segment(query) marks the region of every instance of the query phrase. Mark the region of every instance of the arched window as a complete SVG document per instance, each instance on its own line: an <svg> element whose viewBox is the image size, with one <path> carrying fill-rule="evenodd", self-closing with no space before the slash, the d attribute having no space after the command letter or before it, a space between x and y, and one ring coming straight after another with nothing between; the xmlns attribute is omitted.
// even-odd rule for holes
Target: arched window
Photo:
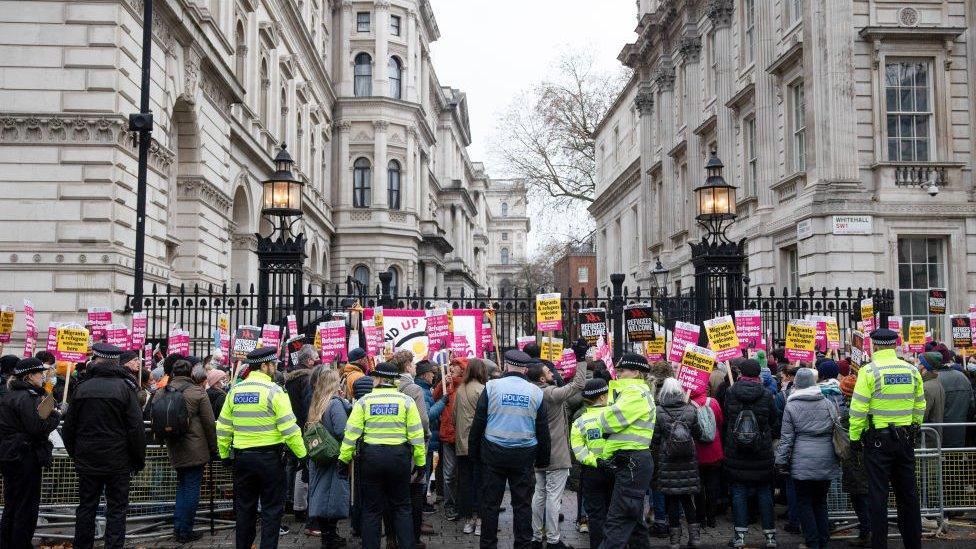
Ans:
<svg viewBox="0 0 976 549"><path fill-rule="evenodd" d="M371 201L371 168L369 160L365 158L358 158L354 164L354 187L353 206L359 208L369 208Z"/></svg>
<svg viewBox="0 0 976 549"><path fill-rule="evenodd" d="M507 217L508 213L509 207L507 202L503 202L501 205L501 216L503 217Z"/></svg>
<svg viewBox="0 0 976 549"><path fill-rule="evenodd" d="M243 23L238 21L236 30L235 31L235 76L237 77L238 81L243 83L245 79L245 73L247 46L245 40L245 33Z"/></svg>
<svg viewBox="0 0 976 549"><path fill-rule="evenodd" d="M400 163L396 160L391 160L388 165L388 207L392 210L399 210L401 207L401 168Z"/></svg>
<svg viewBox="0 0 976 549"><path fill-rule="evenodd" d="M269 105L269 95L270 79L267 61L262 59L260 70L260 80L259 84L260 88L259 99L259 120L266 129L268 127Z"/></svg>
<svg viewBox="0 0 976 549"><path fill-rule="evenodd" d="M509 249L506 247L502 247L501 250L500 254L501 264L505 265L509 264L510 257L509 256Z"/></svg>
<svg viewBox="0 0 976 549"><path fill-rule="evenodd" d="M397 57L391 57L389 61L389 75L390 97L396 99L402 99L402 65L400 61Z"/></svg>
<svg viewBox="0 0 976 549"><path fill-rule="evenodd" d="M369 283L370 279L370 273L368 268L364 265L358 265L353 272L353 279L357 281L361 284L368 290Z"/></svg>
<svg viewBox="0 0 976 549"><path fill-rule="evenodd" d="M399 271L396 267L392 266L387 270L391 274L390 285L390 294L394 296L399 295Z"/></svg>
<svg viewBox="0 0 976 549"><path fill-rule="evenodd" d="M358 97L367 97L372 95L372 61L370 55L366 53L360 53L355 57L354 82L354 95Z"/></svg>

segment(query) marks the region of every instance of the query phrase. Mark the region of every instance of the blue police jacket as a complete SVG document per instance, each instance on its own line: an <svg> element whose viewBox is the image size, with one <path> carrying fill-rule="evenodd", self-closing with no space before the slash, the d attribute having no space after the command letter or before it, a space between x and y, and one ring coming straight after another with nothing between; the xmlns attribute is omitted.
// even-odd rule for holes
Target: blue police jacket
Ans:
<svg viewBox="0 0 976 549"><path fill-rule="evenodd" d="M488 412L485 438L489 441L505 448L525 448L534 446L538 443L536 435L536 418L543 401L543 391L520 376L513 375L489 381L486 387Z"/></svg>

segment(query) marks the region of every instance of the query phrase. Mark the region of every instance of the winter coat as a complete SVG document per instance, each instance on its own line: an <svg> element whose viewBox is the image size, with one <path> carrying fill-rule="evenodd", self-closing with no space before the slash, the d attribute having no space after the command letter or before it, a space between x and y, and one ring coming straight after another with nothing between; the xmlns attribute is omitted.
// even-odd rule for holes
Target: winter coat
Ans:
<svg viewBox="0 0 976 549"><path fill-rule="evenodd" d="M577 369L574 376L570 382L561 386L542 384L536 384L543 390L543 399L547 408L547 418L551 440L550 459L546 470L551 471L572 468L572 463L569 445L568 414L566 403L572 396L581 392L585 385L585 380L586 369Z"/></svg>
<svg viewBox="0 0 976 549"><path fill-rule="evenodd" d="M448 400L445 404L445 407L441 414L441 421L439 427L439 438L442 443L451 444L457 444L456 437L456 430L454 420L454 409L456 396L456 392L461 384L462 377L459 375L448 379L447 384ZM432 391L432 398L439 401L443 396L443 384L438 384Z"/></svg>
<svg viewBox="0 0 976 549"><path fill-rule="evenodd" d="M226 397L226 392L223 390L216 387L209 387L206 392L215 418L219 417L221 411Z"/></svg>
<svg viewBox="0 0 976 549"><path fill-rule="evenodd" d="M964 374L950 367L937 368L938 378L944 389L945 397L943 421L947 423L961 423L970 421L976 411L976 404L971 384ZM942 448L956 448L965 446L965 426L958 427L943 427L942 432Z"/></svg>
<svg viewBox="0 0 976 549"><path fill-rule="evenodd" d="M774 462L772 442L779 434L780 425L772 394L757 380L739 379L725 392L723 414L725 419L723 445L725 455L724 468L731 482L742 483L771 483ZM742 411L752 410L762 435L761 449L755 453L744 450L736 446L733 441L733 435L737 420Z"/></svg>
<svg viewBox="0 0 976 549"><path fill-rule="evenodd" d="M454 411L453 424L456 429L455 452L457 456L468 456L468 439L478 400L485 387L483 383L473 380L459 386L454 395ZM442 414L442 422L447 416Z"/></svg>
<svg viewBox="0 0 976 549"><path fill-rule="evenodd" d="M822 394L826 398L833 403L837 410L839 410L845 406L845 400L840 388L838 379L829 379L818 384Z"/></svg>
<svg viewBox="0 0 976 549"><path fill-rule="evenodd" d="M431 431L431 435L428 444L428 451L439 449L439 430L440 418L446 403L445 398L435 401L432 396L432 386L423 379L416 379L416 384L422 389L428 413L428 418Z"/></svg>
<svg viewBox="0 0 976 549"><path fill-rule="evenodd" d="M852 447L850 458L846 459L841 462L842 472L843 473L842 482L843 491L852 495L866 495L868 492L868 482L866 470L863 461L863 451L855 451ZM842 410L840 418L841 425L848 430L850 426L850 417L849 402Z"/></svg>
<svg viewBox="0 0 976 549"><path fill-rule="evenodd" d="M692 402L699 407L704 406L707 398L710 407L715 417L716 429L716 435L712 442L706 442L696 441L696 451L699 466L719 464L724 458L724 454L721 435L723 431L724 421L724 416L721 407L716 399L711 397L707 397L705 392L699 389L692 393Z"/></svg>
<svg viewBox="0 0 976 549"><path fill-rule="evenodd" d="M352 363L346 363L342 369L341 376L344 381L346 390L345 393L347 399L352 400L354 395L353 388L354 383L365 375L364 370L359 365Z"/></svg>
<svg viewBox="0 0 976 549"><path fill-rule="evenodd" d="M654 485L656 489L667 495L683 495L696 494L699 490L699 477L697 457L671 460L664 450L676 422L683 421L695 441L700 441L702 434L697 419L696 407L679 399L671 402L657 402L656 423L652 440L652 451L655 460L654 475L655 480Z"/></svg>
<svg viewBox="0 0 976 549"><path fill-rule="evenodd" d="M423 429L425 441L429 441L431 432L429 422L428 410L422 389L416 383L412 375L406 373L402 373L399 378L398 385L400 392L412 398L416 403Z"/></svg>
<svg viewBox="0 0 976 549"><path fill-rule="evenodd" d="M784 412L780 442L777 448L775 461L778 466L790 466L791 477L796 480L832 480L840 474L839 463L833 447L834 417L839 418L840 414L832 402L823 395L821 387L816 386L795 390L788 400Z"/></svg>
<svg viewBox="0 0 976 549"><path fill-rule="evenodd" d="M37 409L45 395L43 388L39 388L25 381L14 379L9 388L0 398L0 462L34 459L43 466L50 466L53 447L48 438L49 434L57 428L61 417L57 411L52 412L47 419L40 419Z"/></svg>
<svg viewBox="0 0 976 549"><path fill-rule="evenodd" d="M307 421L309 408L306 395L310 390L310 380L311 370L303 368L288 372L285 376L284 388L287 393L298 425L305 425Z"/></svg>
<svg viewBox="0 0 976 549"><path fill-rule="evenodd" d="M340 478L335 463L323 467L309 459L308 516L330 519L340 519L349 517L350 487L349 479ZM341 397L333 396L330 401L320 420L325 429L339 441L343 439L349 410Z"/></svg>
<svg viewBox="0 0 976 549"><path fill-rule="evenodd" d="M923 390L926 406L923 418L923 423L941 423L944 419L946 396L944 388L939 379L941 376L937 373L933 371L924 370L920 373L923 380ZM942 428L937 428L940 432Z"/></svg>
<svg viewBox="0 0 976 549"><path fill-rule="evenodd" d="M76 384L64 420L62 436L66 448L73 461L77 472L83 474L107 475L128 473L143 470L145 463L145 431L135 386L131 379L116 362L98 361L87 369L84 380Z"/></svg>
<svg viewBox="0 0 976 549"><path fill-rule="evenodd" d="M187 409L189 420L189 431L177 439L166 440L166 446L174 469L204 465L217 455L217 447L215 419L209 398L202 387L193 383L189 377L175 377L170 381L169 386L177 390L181 390Z"/></svg>

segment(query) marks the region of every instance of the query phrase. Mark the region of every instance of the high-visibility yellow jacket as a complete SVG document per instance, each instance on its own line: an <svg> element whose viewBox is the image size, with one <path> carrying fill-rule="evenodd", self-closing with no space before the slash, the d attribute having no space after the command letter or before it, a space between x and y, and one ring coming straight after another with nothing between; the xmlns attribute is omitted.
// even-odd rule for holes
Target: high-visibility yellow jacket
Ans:
<svg viewBox="0 0 976 549"><path fill-rule="evenodd" d="M917 368L897 358L895 351L890 348L874 352L872 362L860 368L850 404L850 423L849 436L852 441L859 441L864 431L868 429L868 415L872 416L874 428L883 428L889 425L900 426L922 423L925 409L923 382Z"/></svg>
<svg viewBox="0 0 976 549"><path fill-rule="evenodd" d="M216 424L218 451L221 458L228 458L231 448L242 449L269 446L285 443L297 457L302 458L307 454L300 428L297 424L287 393L266 374L257 371L250 373L247 379L234 385L228 393Z"/></svg>
<svg viewBox="0 0 976 549"><path fill-rule="evenodd" d="M425 466L426 456L423 427L416 404L411 397L400 392L394 387L379 386L355 402L348 420L340 449L339 460L344 463L349 463L355 452L357 441L361 438L365 444L394 446L409 443L413 448L413 461L416 466Z"/></svg>
<svg viewBox="0 0 976 549"><path fill-rule="evenodd" d="M598 418L606 440L604 447L605 458L612 456L619 450L637 450L648 449L652 441L656 417L656 407L651 389L643 379L618 379L610 382L610 390L613 400L611 405L601 409Z"/></svg>
<svg viewBox="0 0 976 549"><path fill-rule="evenodd" d="M600 424L600 415L606 406L591 406L586 409L577 420L573 422L570 432L570 444L575 457L581 464L593 467L597 466L597 459L603 457L605 442L603 435L603 430Z"/></svg>

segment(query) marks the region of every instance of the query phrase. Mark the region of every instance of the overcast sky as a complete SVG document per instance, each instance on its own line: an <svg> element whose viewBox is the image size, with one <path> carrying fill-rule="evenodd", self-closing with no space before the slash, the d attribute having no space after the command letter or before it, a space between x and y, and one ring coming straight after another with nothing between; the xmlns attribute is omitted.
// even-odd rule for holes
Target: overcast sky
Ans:
<svg viewBox="0 0 976 549"><path fill-rule="evenodd" d="M598 66L613 69L620 67L616 57L625 43L633 41L636 24L635 0L430 0L442 36L431 47L436 72L441 84L458 88L467 93L473 144L469 150L472 160L486 162L491 176L492 166L488 151L488 140L497 127L496 120L520 92L530 88L547 74L551 62L566 48L583 48L592 50Z"/></svg>

